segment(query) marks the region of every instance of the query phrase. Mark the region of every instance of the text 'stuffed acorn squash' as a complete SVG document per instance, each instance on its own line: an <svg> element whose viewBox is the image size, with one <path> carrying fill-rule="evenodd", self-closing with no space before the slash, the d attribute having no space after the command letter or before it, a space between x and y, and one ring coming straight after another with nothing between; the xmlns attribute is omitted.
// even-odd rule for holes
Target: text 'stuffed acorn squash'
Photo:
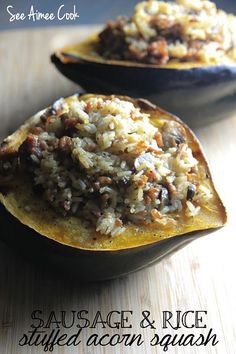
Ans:
<svg viewBox="0 0 236 354"><path fill-rule="evenodd" d="M206 160L198 141L189 128L177 118L143 99L133 99L123 96L107 96L87 94L80 96L76 95L56 101L52 106L38 113L27 121L13 134L4 140L0 152L0 200L2 204L1 213L2 224L7 226L4 238L32 257L42 259L66 272L85 280L100 280L114 278L142 268L159 260L201 235L224 225L226 221L226 211L214 187Z"/></svg>

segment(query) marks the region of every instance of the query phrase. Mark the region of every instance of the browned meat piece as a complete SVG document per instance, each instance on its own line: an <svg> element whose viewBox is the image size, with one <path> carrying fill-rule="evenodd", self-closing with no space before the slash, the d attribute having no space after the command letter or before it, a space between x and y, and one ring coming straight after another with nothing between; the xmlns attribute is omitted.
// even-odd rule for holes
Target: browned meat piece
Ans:
<svg viewBox="0 0 236 354"><path fill-rule="evenodd" d="M116 59L120 59L124 58L124 53L128 50L128 46L125 40L125 36L123 30L125 19L121 17L116 21L110 21L107 23L107 27L99 34L100 41L98 49L98 52L105 57L110 58Z"/></svg>
<svg viewBox="0 0 236 354"><path fill-rule="evenodd" d="M61 152L62 151L66 153L69 153L71 150L72 144L73 146L72 140L71 138L67 136L63 136L63 137L59 139L59 143L58 146Z"/></svg>

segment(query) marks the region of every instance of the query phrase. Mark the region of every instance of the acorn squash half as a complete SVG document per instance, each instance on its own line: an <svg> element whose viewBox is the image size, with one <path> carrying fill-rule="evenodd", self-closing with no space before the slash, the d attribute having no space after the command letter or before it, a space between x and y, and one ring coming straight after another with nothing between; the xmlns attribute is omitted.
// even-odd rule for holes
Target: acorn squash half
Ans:
<svg viewBox="0 0 236 354"><path fill-rule="evenodd" d="M51 56L51 60L60 72L68 78L78 84L88 92L101 92L105 94L122 94L129 95L133 97L142 97L148 99L164 108L165 109L178 115L192 127L204 125L228 117L233 114L236 108L236 65L217 65L207 66L198 62L178 63L170 63L163 65L155 65L124 61L112 60L105 59L96 53L96 48L98 41L98 35L94 35L83 42L59 49Z"/></svg>
<svg viewBox="0 0 236 354"><path fill-rule="evenodd" d="M56 211L38 194L34 191L31 178L23 163L19 163L19 151L29 132L39 121L46 109L36 114L28 120L14 133L3 141L0 152L0 200L2 204L0 216L2 225L7 229L1 237L31 258L38 259L42 262L57 268L69 275L74 275L78 278L85 280L103 280L118 277L137 270L154 263L191 241L224 225L226 221L226 211L215 189L205 156L197 139L192 132L181 120L143 99L132 99L128 97L120 96L118 97L130 101L143 112L150 114L151 123L158 126L159 119L164 119L169 122L178 122L186 131L188 144L198 162L201 169L201 178L207 179L208 187L212 194L212 198L208 206L203 205L198 215L187 218L179 214L179 222L166 227L152 225L140 226L129 224L124 233L113 237L96 232L93 226L84 225L83 220L74 216L63 216ZM3 169L3 165L7 166L9 162L16 165L11 173ZM77 99L85 100L96 95L82 95ZM68 102L73 98L69 97L64 100Z"/></svg>

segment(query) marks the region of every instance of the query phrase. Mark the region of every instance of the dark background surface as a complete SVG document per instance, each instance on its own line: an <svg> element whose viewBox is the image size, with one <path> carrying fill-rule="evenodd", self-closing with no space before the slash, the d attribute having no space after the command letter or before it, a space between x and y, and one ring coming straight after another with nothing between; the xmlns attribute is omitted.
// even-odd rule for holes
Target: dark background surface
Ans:
<svg viewBox="0 0 236 354"><path fill-rule="evenodd" d="M118 14L127 15L132 13L133 6L140 1L136 0L69 0L65 1L61 0L53 0L49 1L41 0L0 0L0 29L6 30L7 29L12 29L28 27L50 26L55 25L67 25L90 24L104 23L108 19L115 18ZM60 5L65 4L64 10L69 12L73 11L73 5L76 5L76 8L80 15L80 18L75 21L60 21L56 20L50 21L43 21L43 20L34 22L29 20L9 22L10 15L6 11L8 4L13 6L12 12L21 12L28 13L32 4L35 10L42 12L56 12ZM236 13L236 0L216 0L215 3L220 7L228 11Z"/></svg>

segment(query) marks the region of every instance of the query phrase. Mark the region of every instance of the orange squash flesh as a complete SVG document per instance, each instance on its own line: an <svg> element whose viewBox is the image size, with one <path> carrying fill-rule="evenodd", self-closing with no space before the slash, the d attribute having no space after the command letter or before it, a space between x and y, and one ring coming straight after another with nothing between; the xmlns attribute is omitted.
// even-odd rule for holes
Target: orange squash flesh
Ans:
<svg viewBox="0 0 236 354"><path fill-rule="evenodd" d="M98 41L98 34L94 34L82 42L75 44L68 45L56 51L55 54L61 61L61 62L65 64L81 62L81 61L90 62L101 64L116 65L125 66L144 67L148 67L168 69L177 69L175 70L188 69L200 67L214 66L199 62L169 62L166 64L148 64L131 61L126 60L122 60L106 59L104 58L96 52L96 49Z"/></svg>

